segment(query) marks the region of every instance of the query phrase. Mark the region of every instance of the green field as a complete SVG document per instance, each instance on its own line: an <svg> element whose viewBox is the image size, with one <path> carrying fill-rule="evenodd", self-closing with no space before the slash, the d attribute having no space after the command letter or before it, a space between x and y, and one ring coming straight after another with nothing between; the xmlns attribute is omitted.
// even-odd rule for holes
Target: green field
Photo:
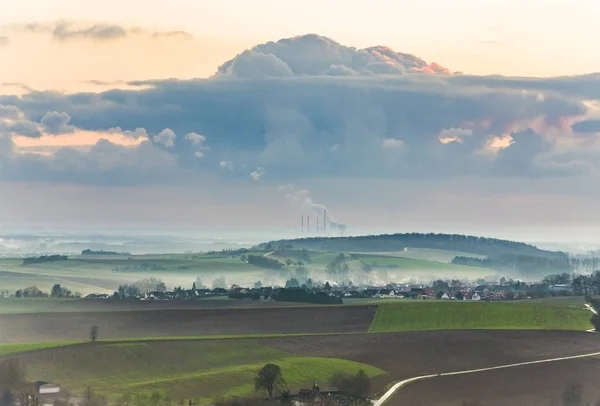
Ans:
<svg viewBox="0 0 600 406"><path fill-rule="evenodd" d="M380 304L370 330L372 332L412 331L427 330L464 329L567 330L586 330L592 328L590 320L591 313L582 306L577 306L570 302L566 301L560 306L553 300L538 302L444 302L440 301L420 302L413 301L398 303Z"/></svg>
<svg viewBox="0 0 600 406"><path fill-rule="evenodd" d="M447 251L443 255L441 250L419 250L418 258L409 256L412 252L398 252L374 254L368 253L343 254L350 258L347 262L351 272L362 272L364 265L369 265L372 269L371 273L375 274L383 272L394 273L393 279L401 279L422 278L426 279L447 278L461 278L476 279L496 274L495 270L485 268L456 265L449 263L448 257L454 258L458 253ZM311 271L322 272L326 269L328 264L338 256L338 252L308 252L312 261L305 263L305 267ZM283 262L287 259L285 256L269 255Z"/></svg>
<svg viewBox="0 0 600 406"><path fill-rule="evenodd" d="M485 258L485 256L466 252L423 248L407 248L406 251L401 251L381 252L377 254L388 256L408 258L438 262L449 263L457 256L477 258Z"/></svg>
<svg viewBox="0 0 600 406"><path fill-rule="evenodd" d="M202 399L204 402L224 396L239 395L249 395L254 392L253 381L256 371L269 362L278 364L282 369L286 384L292 390L310 386L313 380L326 381L335 372L355 372L362 368L371 376L381 375L383 371L371 366L341 359L313 357L300 357L267 347L254 340L241 339L230 341L214 340L173 342L159 341L69 346L25 355L29 379L57 382L75 391L88 385L114 398L127 394L143 392L163 391L173 399Z"/></svg>

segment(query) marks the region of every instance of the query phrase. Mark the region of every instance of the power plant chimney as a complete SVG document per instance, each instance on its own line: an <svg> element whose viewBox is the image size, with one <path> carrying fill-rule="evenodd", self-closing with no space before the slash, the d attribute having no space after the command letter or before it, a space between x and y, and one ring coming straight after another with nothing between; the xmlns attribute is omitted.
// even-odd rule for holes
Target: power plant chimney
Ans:
<svg viewBox="0 0 600 406"><path fill-rule="evenodd" d="M304 216L301 216L301 232L304 232Z"/></svg>
<svg viewBox="0 0 600 406"><path fill-rule="evenodd" d="M307 232L310 232L310 216L307 216Z"/></svg>

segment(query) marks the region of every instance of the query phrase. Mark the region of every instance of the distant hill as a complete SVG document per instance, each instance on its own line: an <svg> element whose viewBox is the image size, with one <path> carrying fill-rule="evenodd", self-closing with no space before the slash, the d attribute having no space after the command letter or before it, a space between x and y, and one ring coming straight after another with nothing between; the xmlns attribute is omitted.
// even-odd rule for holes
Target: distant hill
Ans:
<svg viewBox="0 0 600 406"><path fill-rule="evenodd" d="M463 257L457 257L454 262L466 265L483 266L500 270L512 270L522 274L545 274L563 272L569 272L571 268L568 255L564 252L543 250L529 244L506 240L465 235L452 234L418 233L391 234L347 237L316 237L273 241L261 244L256 248L265 250L284 249L304 249L312 251L349 252L383 252L402 251L406 248L421 248L463 252L486 257L487 261L468 261Z"/></svg>
<svg viewBox="0 0 600 406"><path fill-rule="evenodd" d="M121 252L109 251L99 250L95 251L95 250L86 249L81 252L81 255L86 255L103 256L101 255L108 256L116 256L114 255L123 256L131 256L131 254L127 252Z"/></svg>

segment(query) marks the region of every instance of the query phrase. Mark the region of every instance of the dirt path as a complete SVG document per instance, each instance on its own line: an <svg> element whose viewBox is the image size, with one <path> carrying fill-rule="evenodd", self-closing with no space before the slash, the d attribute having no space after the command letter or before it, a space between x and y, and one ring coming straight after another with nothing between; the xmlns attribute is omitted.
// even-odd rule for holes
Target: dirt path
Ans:
<svg viewBox="0 0 600 406"><path fill-rule="evenodd" d="M396 383L379 399L373 401L373 406L381 406L395 394L400 388L413 382L440 377L460 375L470 374L487 371L519 367L523 366L547 363L569 360L594 357L596 356L600 356L600 352L579 355L532 361L497 366L470 370L445 373L425 375L406 379Z"/></svg>

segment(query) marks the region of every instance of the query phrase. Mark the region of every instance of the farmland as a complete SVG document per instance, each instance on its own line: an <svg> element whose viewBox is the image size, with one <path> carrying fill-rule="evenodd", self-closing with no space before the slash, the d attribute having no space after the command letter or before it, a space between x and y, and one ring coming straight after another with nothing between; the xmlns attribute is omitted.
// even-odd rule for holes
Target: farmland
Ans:
<svg viewBox="0 0 600 406"><path fill-rule="evenodd" d="M370 326L376 311L376 306L331 306L329 307L281 307L250 309L204 309L106 312L74 312L52 313L10 314L0 315L0 343L13 343L38 341L86 340L90 325L98 325L101 330L101 338L119 339L140 337L185 336L237 334L339 333L352 332L366 332Z"/></svg>
<svg viewBox="0 0 600 406"><path fill-rule="evenodd" d="M600 344L594 335L585 332L549 331L420 331L422 332L308 335L271 337L188 340L158 340L101 342L45 349L12 356L26 363L31 378L60 382L75 390L89 384L97 389L114 397L130 392L164 390L173 398L201 398L206 401L228 395L247 395L253 392L252 379L257 370L267 362L274 362L281 366L288 385L293 390L310 385L314 379L324 384L334 371L355 371L360 368L365 369L374 379L373 392L380 392L392 382L418 375L469 369L600 351Z"/></svg>
<svg viewBox="0 0 600 406"><path fill-rule="evenodd" d="M562 405L564 391L576 383L582 386L582 404L595 405L600 399L600 391L597 384L597 378L600 371L600 358L590 358L560 361L555 363L531 365L501 370L488 371L469 375L441 377L413 383L403 388L385 404L391 406L409 405L420 406L461 406L467 404L486 406L502 406L506 405L529 406Z"/></svg>
<svg viewBox="0 0 600 406"><path fill-rule="evenodd" d="M103 393L110 393L111 397L118 397L127 393L158 390L167 392L174 398L210 399L226 395L248 395L253 393L253 379L256 372L265 363L274 362L281 366L288 386L294 390L310 385L314 379L325 381L334 373L341 371L355 372L363 368L369 375L376 376L384 373L381 369L349 360L320 357L300 357L264 345L257 340L239 340L231 341L213 340L174 342L163 341L69 346L22 355L18 358L25 363L29 374L33 378L60 382L69 387L82 388L90 384Z"/></svg>
<svg viewBox="0 0 600 406"><path fill-rule="evenodd" d="M280 306L273 302L261 302L253 307L253 301L215 300L184 301L183 302L93 301L80 301L86 305L97 303L100 308L95 311L71 311L37 312L34 305L28 312L18 311L12 306L13 312L0 313L0 343L13 343L39 341L85 340L90 325L98 325L101 329L101 338L112 339L171 336L178 337L221 335L354 333L460 329L501 329L585 330L590 328L590 312L583 307L583 301L558 299L534 301L495 302L416 301L408 299L380 301L375 303L337 306L299 306L291 304ZM191 302L196 307L177 308ZM52 300L40 300L40 305Z"/></svg>
<svg viewBox="0 0 600 406"><path fill-rule="evenodd" d="M590 317L590 312L584 309L582 303L577 307L568 306L566 301L563 302L564 306L553 305L553 301L541 302L495 302L491 303L479 302L453 302L433 301L426 304L412 302L396 304L383 304L379 306L372 325L370 331L375 332L455 329L493 329L508 330L512 329L573 330L585 330L591 328Z"/></svg>

